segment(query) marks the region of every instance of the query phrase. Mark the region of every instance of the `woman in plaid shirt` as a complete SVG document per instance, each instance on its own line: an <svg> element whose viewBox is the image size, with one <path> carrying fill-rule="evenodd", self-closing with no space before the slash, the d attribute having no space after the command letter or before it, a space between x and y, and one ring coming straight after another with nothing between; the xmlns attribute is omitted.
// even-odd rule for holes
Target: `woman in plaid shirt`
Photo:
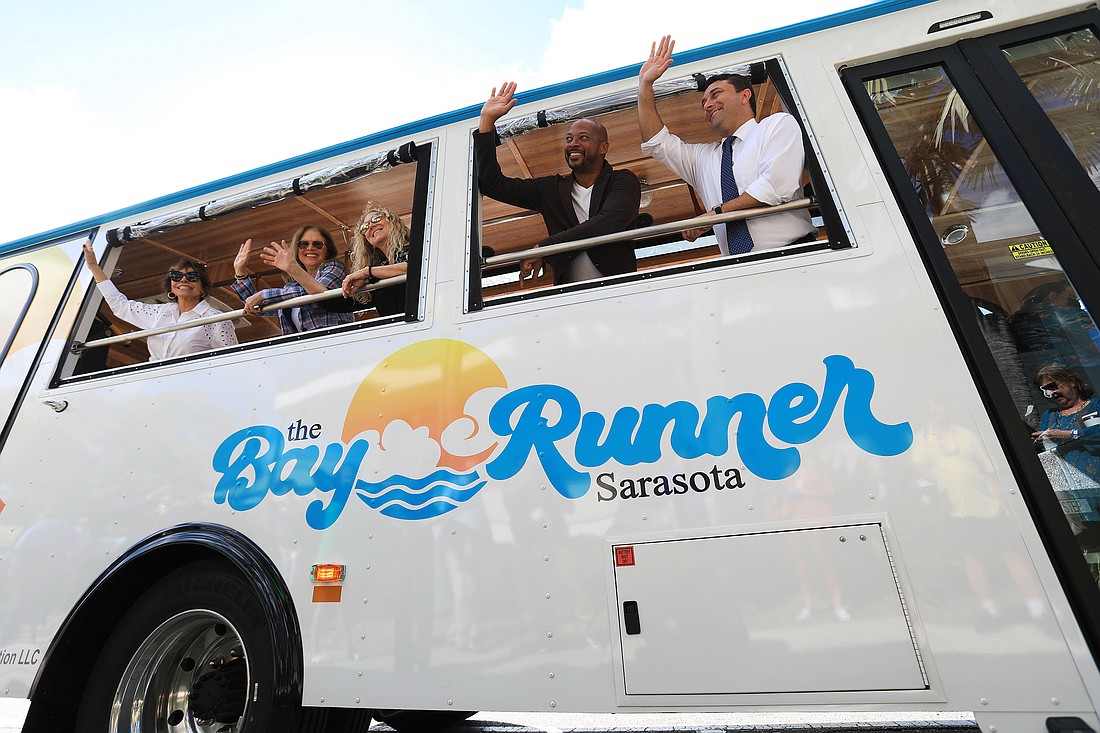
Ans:
<svg viewBox="0 0 1100 733"><path fill-rule="evenodd" d="M266 246L260 258L265 262L287 273L287 283L283 287L258 290L247 270L247 264L251 251L251 238L242 244L234 262L235 281L232 285L234 291L244 300L246 313L258 313L263 306L300 296L340 288L346 275L346 267L337 259L338 253L331 234L323 228L305 224L297 230L289 245L284 241ZM354 316L350 313L329 312L316 303L277 311L283 335L353 322Z"/></svg>

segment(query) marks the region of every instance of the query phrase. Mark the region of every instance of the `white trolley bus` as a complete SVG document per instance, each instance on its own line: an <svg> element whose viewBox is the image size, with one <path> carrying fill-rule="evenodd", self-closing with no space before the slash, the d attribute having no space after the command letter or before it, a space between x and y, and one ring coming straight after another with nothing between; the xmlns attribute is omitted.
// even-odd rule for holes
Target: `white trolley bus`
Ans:
<svg viewBox="0 0 1100 733"><path fill-rule="evenodd" d="M984 731L1100 731L1100 550L1099 417L1080 408L1100 375L1100 244L1100 16L1094 4L1061 0L898 0L682 54L655 88L662 116L686 141L713 139L699 112L699 79L721 71L751 74L761 117L786 110L804 130L806 196L785 206L811 210L816 241L723 258L712 236L685 242L681 229L717 222L686 183L639 151L636 65L526 94L499 124L498 161L510 177L560 173L565 121L594 116L610 130L609 162L642 178L642 208L633 231L639 271L580 283L519 285L518 264L545 234L540 216L479 195L471 139L480 108L472 106L0 247L0 693L31 699L26 731L358 731L381 719L404 731L446 727L475 711L967 711ZM246 313L231 288L239 243L286 239L305 222L333 231L341 253L367 200L392 208L412 231L407 275L368 286L389 293L397 308L363 306L346 324L284 336L271 317L279 308L338 297L336 290ZM205 264L216 321L232 321L238 344L150 363L145 338L106 308L80 253L89 236L101 265L128 298L163 303L164 271L183 256ZM271 285L279 274L254 257L249 267ZM768 216L767 208L724 217Z"/></svg>

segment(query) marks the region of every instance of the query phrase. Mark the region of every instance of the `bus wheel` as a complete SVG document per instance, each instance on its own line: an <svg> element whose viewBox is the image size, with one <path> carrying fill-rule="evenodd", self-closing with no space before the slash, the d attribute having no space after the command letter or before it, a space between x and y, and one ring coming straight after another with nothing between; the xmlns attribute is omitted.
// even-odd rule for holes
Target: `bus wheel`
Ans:
<svg viewBox="0 0 1100 733"><path fill-rule="evenodd" d="M421 710L374 710L374 719L379 721L402 733L433 733L437 731L443 731L475 715L477 711L443 711Z"/></svg>
<svg viewBox="0 0 1100 733"><path fill-rule="evenodd" d="M196 563L171 573L148 590L121 619L108 638L91 674L80 704L77 729L113 733L181 732L192 733L240 733L244 731L289 731L300 725L302 710L278 711L272 705L275 649L261 609L248 583L218 563Z"/></svg>

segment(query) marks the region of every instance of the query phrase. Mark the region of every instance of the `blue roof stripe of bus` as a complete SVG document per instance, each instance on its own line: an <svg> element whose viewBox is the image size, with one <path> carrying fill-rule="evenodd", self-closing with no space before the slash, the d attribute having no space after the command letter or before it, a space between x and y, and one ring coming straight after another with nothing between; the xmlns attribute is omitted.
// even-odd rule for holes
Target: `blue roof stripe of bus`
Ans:
<svg viewBox="0 0 1100 733"><path fill-rule="evenodd" d="M475 117L480 113L481 102L464 108L403 125L187 189L0 245L0 255L28 246L64 237L97 227L107 222L128 217L283 172L297 167L355 151L384 141L405 142L407 136ZM931 3L936 0L886 0L881 2L676 54L676 66L844 25ZM520 105L636 76L641 64L627 66L517 94L517 100Z"/></svg>

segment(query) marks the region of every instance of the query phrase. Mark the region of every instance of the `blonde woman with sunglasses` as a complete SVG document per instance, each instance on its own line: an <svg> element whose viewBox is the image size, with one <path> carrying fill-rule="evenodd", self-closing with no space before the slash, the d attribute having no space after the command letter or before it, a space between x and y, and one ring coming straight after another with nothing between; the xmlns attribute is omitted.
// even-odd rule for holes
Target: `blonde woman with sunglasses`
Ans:
<svg viewBox="0 0 1100 733"><path fill-rule="evenodd" d="M182 323L222 313L206 301L205 297L211 290L211 285L202 263L187 259L176 262L168 271L163 284L169 303L148 303L127 299L117 288L98 264L89 238L83 245L84 259L106 303L117 317L141 329L150 329ZM238 343L231 320L147 337L150 361L154 362Z"/></svg>
<svg viewBox="0 0 1100 733"><path fill-rule="evenodd" d="M371 303L381 315L389 315L404 311L404 285L381 289L356 295L356 291L365 285L407 273L410 230L393 211L372 201L368 201L362 215L355 226L351 252L351 265L353 272L344 279L342 288L345 297L353 298L361 303Z"/></svg>
<svg viewBox="0 0 1100 733"><path fill-rule="evenodd" d="M245 313L259 314L263 306L308 294L314 294L341 287L347 268L339 261L337 250L331 234L323 228L308 224L298 228L289 245L284 241L269 244L260 255L265 264L278 268L286 274L286 284L280 288L257 289L246 267L251 253L251 238L242 244L234 261L235 278L232 288L245 302ZM277 313L283 335L350 323L353 319L353 314L331 312L316 302L299 307L279 309Z"/></svg>

